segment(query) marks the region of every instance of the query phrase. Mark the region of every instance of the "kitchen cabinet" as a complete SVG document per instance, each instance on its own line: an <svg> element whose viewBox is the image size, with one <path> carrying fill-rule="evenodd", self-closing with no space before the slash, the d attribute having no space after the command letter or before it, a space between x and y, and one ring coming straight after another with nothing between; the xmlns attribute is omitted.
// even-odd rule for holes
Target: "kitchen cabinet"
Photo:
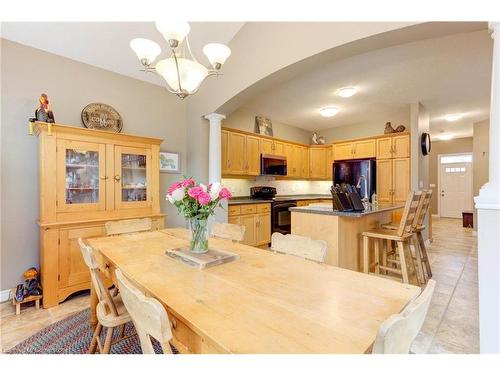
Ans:
<svg viewBox="0 0 500 375"><path fill-rule="evenodd" d="M326 179L327 175L326 166L327 168L327 148L319 146L312 146L310 149L310 174L311 178Z"/></svg>
<svg viewBox="0 0 500 375"><path fill-rule="evenodd" d="M303 177L302 159L303 151L304 147L297 145L284 143L284 153L287 158L287 177Z"/></svg>
<svg viewBox="0 0 500 375"><path fill-rule="evenodd" d="M70 294L90 288L90 274L82 258L77 241L79 237L84 238L100 236L105 234L104 226L107 221L148 217L152 219L154 228L162 228L165 215L160 213L159 187L159 147L161 139L120 134L77 127L52 124L50 134L46 123L36 122L39 129L40 211L39 221L40 231L40 265L41 281L44 294L43 305L46 309L64 301Z"/></svg>
<svg viewBox="0 0 500 375"><path fill-rule="evenodd" d="M335 144L334 147L334 156L335 160L344 160L366 158L376 157L376 143L374 139L368 139L366 140L362 140L350 142Z"/></svg>
<svg viewBox="0 0 500 375"><path fill-rule="evenodd" d="M405 158L410 156L410 137L408 133L403 135L395 136L379 138L377 140L377 159L401 158Z"/></svg>
<svg viewBox="0 0 500 375"><path fill-rule="evenodd" d="M261 141L261 153L264 154L269 154L274 155L285 156L285 144L286 143L266 138L262 138Z"/></svg>
<svg viewBox="0 0 500 375"><path fill-rule="evenodd" d="M271 241L271 206L268 202L261 204L230 205L228 211L228 222L231 223L241 225L245 227L245 235L242 243L252 246L261 246L268 245Z"/></svg>
<svg viewBox="0 0 500 375"><path fill-rule="evenodd" d="M302 160L301 169L301 177L305 178L309 178L310 176L310 152L309 147L302 147L301 150L301 162Z"/></svg>
<svg viewBox="0 0 500 375"><path fill-rule="evenodd" d="M332 145L327 148L327 162L326 169L327 179L332 180L333 167L334 157L334 146Z"/></svg>
<svg viewBox="0 0 500 375"><path fill-rule="evenodd" d="M377 160L377 194L379 204L404 204L410 189L410 158L398 158L394 159L385 159ZM398 223L401 216L402 209L394 211L393 216L393 221Z"/></svg>
<svg viewBox="0 0 500 375"><path fill-rule="evenodd" d="M222 158L221 163L224 176L225 175L248 175L255 176L260 175L260 157L261 139L256 136L247 135L240 133L224 131L221 144L222 148L221 153Z"/></svg>

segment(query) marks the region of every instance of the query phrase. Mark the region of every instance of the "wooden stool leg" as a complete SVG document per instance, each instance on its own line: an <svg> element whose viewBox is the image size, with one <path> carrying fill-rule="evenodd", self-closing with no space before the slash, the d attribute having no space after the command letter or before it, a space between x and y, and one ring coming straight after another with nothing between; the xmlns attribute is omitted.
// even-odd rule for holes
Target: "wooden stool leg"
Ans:
<svg viewBox="0 0 500 375"><path fill-rule="evenodd" d="M375 263L374 270L376 274L380 274L380 270L379 266L380 260L380 240L378 239L374 239L374 259Z"/></svg>
<svg viewBox="0 0 500 375"><path fill-rule="evenodd" d="M382 246L383 244L382 253L382 265L385 267L387 267L387 252L388 254L390 243L389 245L389 240L382 240ZM387 275L387 271L383 269L382 273L386 275Z"/></svg>
<svg viewBox="0 0 500 375"><path fill-rule="evenodd" d="M90 318L89 322L93 330L94 329L96 328L98 322L97 318L96 309L98 303L98 299L97 294L94 288L93 283L90 283Z"/></svg>
<svg viewBox="0 0 500 375"><path fill-rule="evenodd" d="M107 328L106 332L106 336L104 345L103 349L102 354L109 354L111 346L111 341L114 328Z"/></svg>
<svg viewBox="0 0 500 375"><path fill-rule="evenodd" d="M369 237L367 236L363 236L363 272L365 273L369 273Z"/></svg>
<svg viewBox="0 0 500 375"><path fill-rule="evenodd" d="M98 323L94 331L94 332L89 349L88 353L90 354L94 354L96 352L97 342L97 341L102 329L102 325L99 323Z"/></svg>
<svg viewBox="0 0 500 375"><path fill-rule="evenodd" d="M424 285L426 282L425 274L422 262L421 254L419 243L416 235L415 232L412 236L412 242L415 250L416 270L418 280L419 280L420 284Z"/></svg>
<svg viewBox="0 0 500 375"><path fill-rule="evenodd" d="M40 301L38 298L35 302L35 307L38 311L40 307Z"/></svg>
<svg viewBox="0 0 500 375"><path fill-rule="evenodd" d="M397 242L398 254L399 255L401 268L402 276L403 283L409 284L409 281L407 264L403 242L399 241L395 241Z"/></svg>
<svg viewBox="0 0 500 375"><path fill-rule="evenodd" d="M19 315L20 313L20 309L21 305L20 303L16 303L16 315Z"/></svg>
<svg viewBox="0 0 500 375"><path fill-rule="evenodd" d="M427 273L428 278L432 278L432 273L429 261L426 247L425 242L423 238L423 236L421 232L417 232L417 239L419 243L420 247L421 254L423 262L424 265Z"/></svg>
<svg viewBox="0 0 500 375"><path fill-rule="evenodd" d="M410 245L410 241L411 237L405 242L403 242L403 245L405 253L407 265L409 281L411 284L419 286L420 285L417 274L417 270L416 268L414 259L411 252Z"/></svg>

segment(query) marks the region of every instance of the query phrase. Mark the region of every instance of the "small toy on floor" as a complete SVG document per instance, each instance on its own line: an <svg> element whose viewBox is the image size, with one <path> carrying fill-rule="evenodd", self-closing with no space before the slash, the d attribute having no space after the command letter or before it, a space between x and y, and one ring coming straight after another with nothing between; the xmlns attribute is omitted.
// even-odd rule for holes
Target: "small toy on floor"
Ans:
<svg viewBox="0 0 500 375"><path fill-rule="evenodd" d="M16 288L12 289L12 304L16 306L16 315L20 315L20 308L22 303L26 303L28 302L35 301L35 305L36 309L39 309L40 301L42 297L42 293L38 278L38 272L36 268L32 267L25 271L23 275L25 279L24 284L18 284Z"/></svg>

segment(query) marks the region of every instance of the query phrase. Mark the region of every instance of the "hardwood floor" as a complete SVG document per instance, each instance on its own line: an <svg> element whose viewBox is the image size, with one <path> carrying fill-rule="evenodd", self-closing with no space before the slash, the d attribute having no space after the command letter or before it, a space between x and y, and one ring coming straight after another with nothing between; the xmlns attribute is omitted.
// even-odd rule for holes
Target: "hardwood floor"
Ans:
<svg viewBox="0 0 500 375"><path fill-rule="evenodd" d="M424 326L412 347L412 353L479 353L479 323L477 267L477 238L473 236L472 230L462 228L460 219L433 219L433 228L434 240L429 250L429 257L433 273L433 278L438 282ZM32 307L24 308L20 316L16 316L14 307L9 303L0 304L0 343L2 351L7 350L43 328L89 306L89 298L87 293L71 298L61 305L48 309L36 310Z"/></svg>

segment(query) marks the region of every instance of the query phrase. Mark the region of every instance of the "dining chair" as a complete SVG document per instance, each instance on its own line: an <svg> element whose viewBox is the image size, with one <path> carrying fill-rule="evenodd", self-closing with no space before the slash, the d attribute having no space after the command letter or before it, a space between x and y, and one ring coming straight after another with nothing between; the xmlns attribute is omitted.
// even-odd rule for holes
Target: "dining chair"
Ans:
<svg viewBox="0 0 500 375"><path fill-rule="evenodd" d="M157 340L160 344L164 354L172 354L170 343L173 337L169 319L165 309L160 302L153 298L147 296L132 284L132 282L122 273L120 269L116 269L115 273L122 297L124 303L132 318L137 333L139 337L143 354L156 354L151 341L151 337Z"/></svg>
<svg viewBox="0 0 500 375"><path fill-rule="evenodd" d="M229 223L225 223L213 222L211 230L211 236L213 237L232 240L234 242L241 242L244 238L246 227L236 224Z"/></svg>
<svg viewBox="0 0 500 375"><path fill-rule="evenodd" d="M423 194L412 225L413 238L412 238L415 251L415 258L422 271L422 274L424 278L424 282L432 277L432 272L429 260L426 245L422 233L425 228L426 228L424 222L426 217L429 213L430 209L430 203L433 191L431 190L425 190L421 193ZM390 223L380 226L383 228L395 230L397 229L397 224Z"/></svg>
<svg viewBox="0 0 500 375"><path fill-rule="evenodd" d="M402 216L399 224L396 230L383 228L378 228L369 230L362 233L363 243L363 272L370 273L370 269L372 265L371 259L370 244L372 239L374 244L373 253L373 261L375 274L386 277L393 278L389 273L395 274L399 276L403 283L410 283L419 285L421 281L412 255L410 249L410 241L413 235L412 228L422 194L421 192L412 192L408 194ZM394 242L398 259L386 259ZM388 263L400 267L390 267ZM382 251L382 261L380 258L380 251Z"/></svg>
<svg viewBox="0 0 500 375"><path fill-rule="evenodd" d="M372 354L409 354L411 345L418 334L424 322L435 288L436 282L430 279L422 293L405 307L401 313L390 316L387 320L383 322L378 331L375 341L373 345Z"/></svg>
<svg viewBox="0 0 500 375"><path fill-rule="evenodd" d="M284 234L276 232L271 235L271 250L281 253L288 254L311 260L318 262L323 263L326 257L327 249L327 242L323 240L315 240L307 237L291 234Z"/></svg>
<svg viewBox="0 0 500 375"><path fill-rule="evenodd" d="M140 219L132 219L113 221L109 221L105 223L106 235L116 235L130 233L146 231L152 231L152 222L151 218L142 218Z"/></svg>
<svg viewBox="0 0 500 375"><path fill-rule="evenodd" d="M131 317L128 313L116 288L111 293L106 286L101 277L95 257L93 248L85 243L82 238L78 238L78 243L85 263L89 268L91 277L91 281L99 301L96 308L96 312L98 323L95 329L88 352L92 355L98 349L101 354L106 354L110 352L111 346L133 335L124 336L125 324L131 321ZM103 326L106 328L106 335L104 344L101 343L100 334ZM120 328L119 338L112 342L113 332L115 328Z"/></svg>

